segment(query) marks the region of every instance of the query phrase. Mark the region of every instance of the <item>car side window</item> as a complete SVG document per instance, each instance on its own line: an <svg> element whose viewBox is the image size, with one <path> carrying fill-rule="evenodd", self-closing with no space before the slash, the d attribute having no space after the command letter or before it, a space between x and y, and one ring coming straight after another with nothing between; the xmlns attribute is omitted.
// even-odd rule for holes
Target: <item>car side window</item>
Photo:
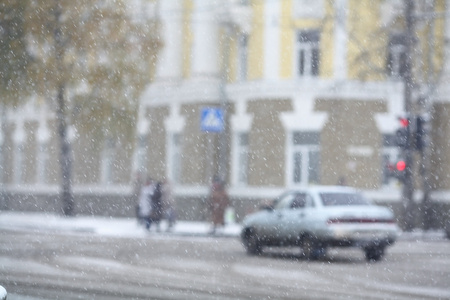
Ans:
<svg viewBox="0 0 450 300"><path fill-rule="evenodd" d="M307 206L307 195L303 193L299 193L295 194L291 203L290 206L291 209L296 209L303 208Z"/></svg>
<svg viewBox="0 0 450 300"><path fill-rule="evenodd" d="M313 198L307 193L299 193L295 194L294 198L291 203L290 206L291 209L297 209L301 208L314 207L314 205Z"/></svg>
<svg viewBox="0 0 450 300"><path fill-rule="evenodd" d="M287 194L280 198L279 202L275 205L275 209L277 210L286 209L284 208L289 208L289 206L291 202L295 195L293 194Z"/></svg>

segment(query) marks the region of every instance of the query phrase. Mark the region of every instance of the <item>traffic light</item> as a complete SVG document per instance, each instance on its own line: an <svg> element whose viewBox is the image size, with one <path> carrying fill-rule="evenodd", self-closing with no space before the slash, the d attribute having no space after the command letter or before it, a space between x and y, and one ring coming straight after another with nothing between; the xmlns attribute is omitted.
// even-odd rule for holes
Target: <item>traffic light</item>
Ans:
<svg viewBox="0 0 450 300"><path fill-rule="evenodd" d="M426 120L424 116L418 115L416 118L416 126L414 144L415 142L415 149L421 152L426 145L425 139L426 133Z"/></svg>
<svg viewBox="0 0 450 300"><path fill-rule="evenodd" d="M410 122L409 118L405 118L401 117L402 118L399 118L400 123L402 128L407 128L409 126Z"/></svg>
<svg viewBox="0 0 450 300"><path fill-rule="evenodd" d="M396 131L396 142L397 146L401 148L406 149L409 147L409 130L410 122L409 118L399 118L400 123L401 127Z"/></svg>
<svg viewBox="0 0 450 300"><path fill-rule="evenodd" d="M406 168L406 162L402 160L401 160L397 162L396 166L396 170L400 172L403 172Z"/></svg>
<svg viewBox="0 0 450 300"><path fill-rule="evenodd" d="M407 165L405 161L403 160L401 160L396 163L395 173L395 177L400 181L404 183L405 179L405 174Z"/></svg>
<svg viewBox="0 0 450 300"><path fill-rule="evenodd" d="M403 183L405 182L406 162L407 161L401 160L400 160L395 163L388 162L386 165L385 174L386 178L394 178Z"/></svg>
<svg viewBox="0 0 450 300"><path fill-rule="evenodd" d="M401 182L404 183L405 179L405 174L407 165L405 160L400 160L395 163L387 163L386 166L385 173L388 179L389 178L395 178Z"/></svg>

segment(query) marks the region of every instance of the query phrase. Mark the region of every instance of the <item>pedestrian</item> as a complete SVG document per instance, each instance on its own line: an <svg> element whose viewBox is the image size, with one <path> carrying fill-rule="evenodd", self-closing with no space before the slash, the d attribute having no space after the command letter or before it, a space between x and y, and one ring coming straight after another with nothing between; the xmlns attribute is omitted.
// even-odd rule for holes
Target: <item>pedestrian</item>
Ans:
<svg viewBox="0 0 450 300"><path fill-rule="evenodd" d="M167 232L168 231L170 231L173 227L176 221L176 215L175 200L173 196L170 181L166 179L163 183L162 188L162 199L165 215L168 222Z"/></svg>
<svg viewBox="0 0 450 300"><path fill-rule="evenodd" d="M156 227L156 229L159 233L160 229L160 223L163 213L162 191L162 184L161 182L157 182L154 186L154 191L151 197L151 212L150 216L152 224L153 223L155 223Z"/></svg>
<svg viewBox="0 0 450 300"><path fill-rule="evenodd" d="M152 207L152 203L151 203L154 192L155 186L154 188L153 182L151 178L147 178L146 182L145 183L141 188L139 199L139 215L140 221L141 219L144 224L146 229L149 230L152 222L151 217Z"/></svg>
<svg viewBox="0 0 450 300"><path fill-rule="evenodd" d="M225 226L224 214L226 209L230 203L228 196L225 189L225 185L223 181L219 178L216 175L213 180L209 198L209 206L211 215L212 227L211 234L215 234L217 227Z"/></svg>
<svg viewBox="0 0 450 300"><path fill-rule="evenodd" d="M144 222L143 221L140 215L140 196L141 192L144 182L144 177L142 173L137 171L136 176L133 185L132 199L135 204L135 211L136 217L138 224L142 224Z"/></svg>

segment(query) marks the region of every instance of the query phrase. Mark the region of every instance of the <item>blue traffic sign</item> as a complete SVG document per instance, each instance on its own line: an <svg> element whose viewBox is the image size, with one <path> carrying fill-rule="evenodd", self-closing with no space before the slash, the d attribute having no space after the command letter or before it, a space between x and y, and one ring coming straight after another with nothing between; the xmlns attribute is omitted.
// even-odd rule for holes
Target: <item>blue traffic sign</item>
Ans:
<svg viewBox="0 0 450 300"><path fill-rule="evenodd" d="M200 128L201 126L201 131L208 132L222 132L224 129L224 117L223 110L219 108L204 108L201 113L201 121Z"/></svg>

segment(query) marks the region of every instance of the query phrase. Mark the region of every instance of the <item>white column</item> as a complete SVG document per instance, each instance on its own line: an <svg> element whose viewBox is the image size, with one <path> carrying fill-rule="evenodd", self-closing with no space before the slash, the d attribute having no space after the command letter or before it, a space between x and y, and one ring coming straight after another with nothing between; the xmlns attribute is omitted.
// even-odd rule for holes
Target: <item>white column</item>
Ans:
<svg viewBox="0 0 450 300"><path fill-rule="evenodd" d="M439 101L450 102L450 97L449 99L450 92L450 88L448 84L447 84L450 80L450 47L444 47L444 64L443 69L442 76L439 81L438 87L434 98ZM445 19L444 42L450 40L450 18L446 15ZM448 12L450 9L450 0L445 0L445 12Z"/></svg>
<svg viewBox="0 0 450 300"><path fill-rule="evenodd" d="M4 124L6 121L6 109L4 104L0 104L0 147L3 146L4 140L4 135L3 128ZM1 159L0 162L1 164Z"/></svg>
<svg viewBox="0 0 450 300"><path fill-rule="evenodd" d="M13 179L16 184L22 184L24 165L24 147L26 135L24 128L24 122L23 118L18 118L13 136L14 148L14 159L13 163L14 169L13 173L14 175Z"/></svg>
<svg viewBox="0 0 450 300"><path fill-rule="evenodd" d="M176 103L171 103L170 108L170 114L164 122L164 124L166 131L166 173L169 179L175 183L179 183L181 174L181 143L175 141L175 135L182 133L185 127L185 118L180 112L180 105Z"/></svg>
<svg viewBox="0 0 450 300"><path fill-rule="evenodd" d="M334 38L334 79L346 79L347 75L347 47L348 43L347 20L348 4L348 0L335 0L335 15Z"/></svg>
<svg viewBox="0 0 450 300"><path fill-rule="evenodd" d="M43 105L40 110L39 123L39 125L37 133L37 140L39 144L47 144L51 136L51 134L48 128L47 121L48 121L47 112L47 107Z"/></svg>
<svg viewBox="0 0 450 300"><path fill-rule="evenodd" d="M37 142L37 152L36 175L36 183L43 184L47 183L48 175L47 169L50 156L48 149L48 143L51 137L50 131L47 125L48 118L47 117L47 109L46 105L41 105L39 116L39 125L36 138Z"/></svg>
<svg viewBox="0 0 450 300"><path fill-rule="evenodd" d="M182 33L182 4L180 0L164 0L159 2L159 15L161 23L161 30L160 34L163 38L163 45L158 56L159 58L157 66L156 77L157 80L167 80L181 78L182 72L182 42L183 38Z"/></svg>
<svg viewBox="0 0 450 300"><path fill-rule="evenodd" d="M238 153L239 145L239 133L246 133L250 132L253 119L253 115L246 112L247 102L243 99L237 99L237 102L235 102L236 111L234 115L232 115L230 120L231 124L232 133L232 137L231 162L232 162L231 169L231 182L233 186L238 185L239 181L239 151Z"/></svg>
<svg viewBox="0 0 450 300"><path fill-rule="evenodd" d="M194 9L192 19L192 26L193 36L191 70L193 78L210 78L213 76L219 77L220 73L220 63L219 56L221 51L219 43L219 25L217 20L213 1L198 0L194 0Z"/></svg>
<svg viewBox="0 0 450 300"><path fill-rule="evenodd" d="M280 52L280 5L281 1L265 0L264 23L264 35L265 33L264 42L264 78L272 80L279 78Z"/></svg>
<svg viewBox="0 0 450 300"><path fill-rule="evenodd" d="M15 145L19 145L24 144L26 138L26 134L24 128L24 119L22 118L18 118L16 122L16 125L13 136L13 141Z"/></svg>
<svg viewBox="0 0 450 300"><path fill-rule="evenodd" d="M446 78L450 78L450 47L444 47L445 51L445 55L444 60L445 58L444 65L444 75ZM449 42L450 38L450 16L446 15L445 20L445 27L444 40ZM445 9L446 14L450 11L450 0L446 0ZM443 80L441 81L443 82L447 82L449 81Z"/></svg>

